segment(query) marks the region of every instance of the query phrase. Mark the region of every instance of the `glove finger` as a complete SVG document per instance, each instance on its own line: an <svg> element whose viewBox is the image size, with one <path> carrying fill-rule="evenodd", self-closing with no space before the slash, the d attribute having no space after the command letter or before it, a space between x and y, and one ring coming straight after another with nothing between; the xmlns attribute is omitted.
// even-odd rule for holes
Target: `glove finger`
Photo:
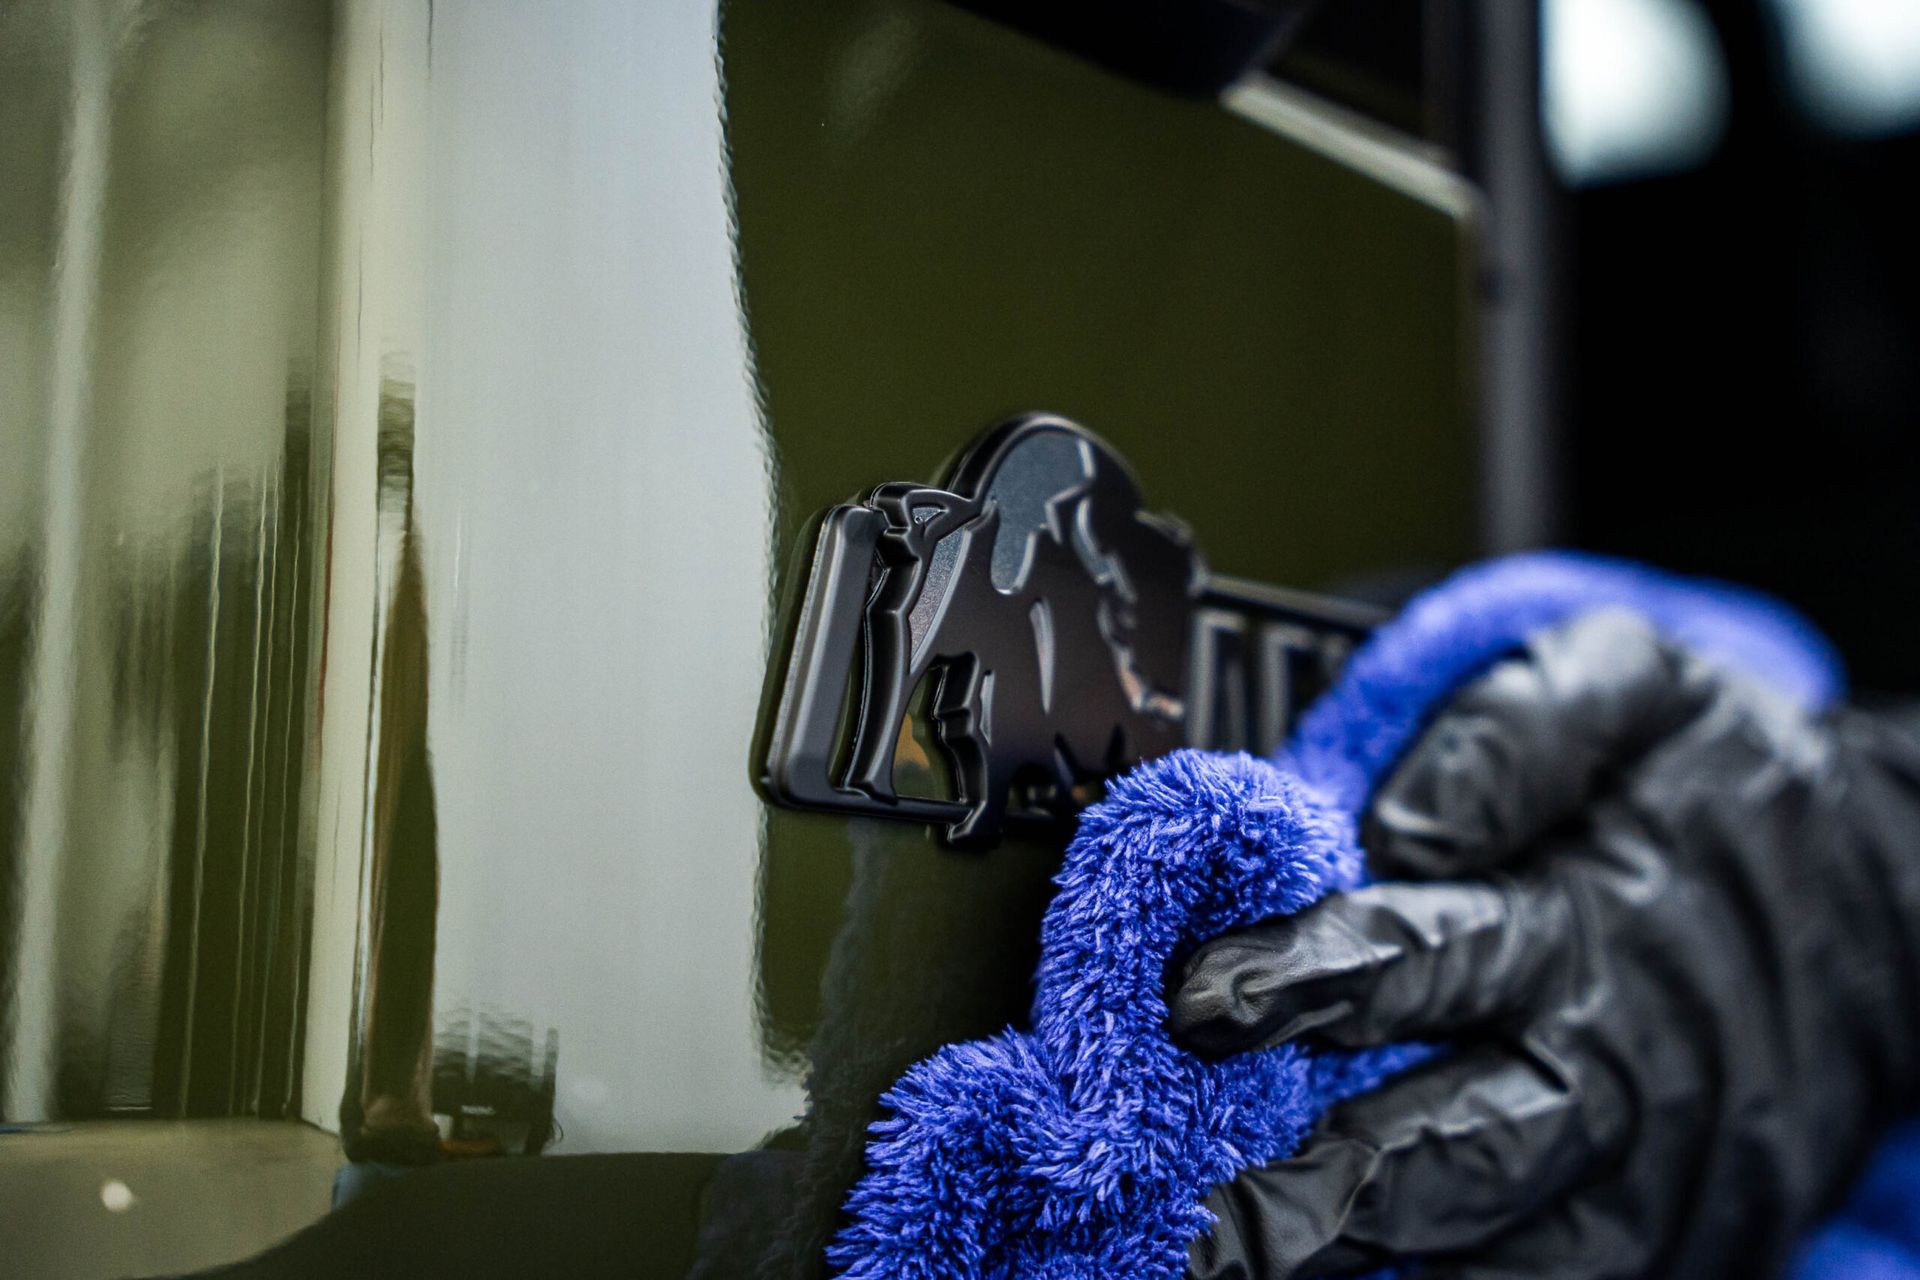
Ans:
<svg viewBox="0 0 1920 1280"><path fill-rule="evenodd" d="M1566 896L1549 880L1526 884L1509 878L1485 882L1376 884L1322 900L1300 913L1212 939L1187 959L1170 1002L1168 1030L1179 1043L1198 1054L1218 1057L1282 1042L1310 1032L1333 1044L1357 1046L1443 1036L1462 1029L1517 1021L1538 1004L1543 984L1574 969L1559 962L1572 935Z"/></svg>
<svg viewBox="0 0 1920 1280"><path fill-rule="evenodd" d="M1229 1280L1322 1275L1376 1267L1398 1258L1459 1254L1496 1240L1574 1186L1602 1155L1588 1117L1590 1098L1572 1071L1551 1057L1528 1049L1481 1045L1431 1065L1336 1108L1297 1157L1243 1173L1207 1199L1219 1224L1189 1250L1189 1280Z"/></svg>
<svg viewBox="0 0 1920 1280"><path fill-rule="evenodd" d="M1688 678L1692 666L1641 618L1626 610L1601 610L1535 636L1520 655L1501 661L1449 702L1377 792L1363 824L1364 843L1376 873L1384 878L1441 879L1480 874L1523 856L1543 833L1579 814L1612 774L1699 712L1708 693L1700 681Z"/></svg>

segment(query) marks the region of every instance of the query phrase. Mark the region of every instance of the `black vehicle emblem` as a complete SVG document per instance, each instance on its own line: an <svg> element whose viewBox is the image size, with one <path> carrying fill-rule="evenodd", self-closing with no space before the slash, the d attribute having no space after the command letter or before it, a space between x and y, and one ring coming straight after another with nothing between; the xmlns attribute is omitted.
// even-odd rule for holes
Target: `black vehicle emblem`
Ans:
<svg viewBox="0 0 1920 1280"><path fill-rule="evenodd" d="M1091 432L1061 417L1032 414L991 429L957 461L942 489L901 482L880 485L861 503L833 507L823 519L759 782L768 798L780 805L942 823L954 845L991 845L1006 823L1059 823L1096 795L1102 778L1183 745L1268 752L1283 738L1293 714L1327 681L1377 616L1371 608L1211 575L1184 524L1145 509L1135 479L1115 452ZM906 793L897 776L903 760L927 761L914 732L916 716L927 719L951 778L950 795Z"/></svg>

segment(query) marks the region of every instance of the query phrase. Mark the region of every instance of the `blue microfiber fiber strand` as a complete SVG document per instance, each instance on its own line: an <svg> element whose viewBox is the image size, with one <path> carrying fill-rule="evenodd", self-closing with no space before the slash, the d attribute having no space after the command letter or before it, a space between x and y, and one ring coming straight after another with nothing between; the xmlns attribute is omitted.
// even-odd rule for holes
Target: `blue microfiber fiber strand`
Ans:
<svg viewBox="0 0 1920 1280"><path fill-rule="evenodd" d="M1286 1045L1212 1064L1177 1049L1165 1032L1164 974L1171 958L1226 930L1297 909L1365 878L1356 832L1367 799L1448 695L1539 631L1594 608L1629 608L1703 656L1761 679L1811 709L1840 696L1840 666L1820 634L1781 605L1733 588L1677 579L1639 567L1568 553L1536 553L1472 568L1422 595L1357 651L1336 686L1311 709L1277 761L1185 750L1135 768L1086 811L1056 879L1059 890L1045 917L1031 1028L945 1048L911 1068L881 1100L888 1114L871 1128L867 1173L847 1199L848 1222L828 1252L833 1265L855 1280L917 1280L922 1277L1058 1280L1182 1276L1188 1244L1211 1224L1202 1197L1241 1169L1289 1155L1322 1110L1432 1053L1418 1045L1341 1055Z"/></svg>

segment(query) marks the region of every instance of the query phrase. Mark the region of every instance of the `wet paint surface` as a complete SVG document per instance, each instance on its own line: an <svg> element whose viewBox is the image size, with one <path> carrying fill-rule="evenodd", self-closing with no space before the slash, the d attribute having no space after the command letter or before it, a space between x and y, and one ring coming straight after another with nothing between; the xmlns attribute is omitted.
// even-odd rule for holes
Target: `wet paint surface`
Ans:
<svg viewBox="0 0 1920 1280"><path fill-rule="evenodd" d="M1183 104L1135 87L943 5L847 3L824 8L735 3L723 12L723 63L743 294L762 409L778 468L773 587L785 620L798 598L815 515L883 480L930 479L984 425L1023 408L1060 411L1094 428L1134 464L1149 503L1186 519L1216 570L1292 586L1331 591L1370 578L1427 572L1472 555L1475 523L1461 224L1207 104ZM758 952L766 1055L810 1074L807 1117L720 1173L711 1199L740 1223L697 1275L814 1275L883 1088L933 1047L1022 1021L1057 849L1011 842L987 854L956 853L913 825L774 811L765 826Z"/></svg>
<svg viewBox="0 0 1920 1280"><path fill-rule="evenodd" d="M1475 524L1461 222L1215 106L1164 99L942 4L736 2L715 16L595 0L553 16L514 4L341 6L329 37L291 0L175 19L226 54L180 55L278 84L277 116L231 87L165 99L194 72L163 61L159 26L117 73L86 377L53 353L63 304L48 282L62 228L59 78L5 77L6 142L40 177L0 195L0 338L35 390L0 407L6 446L43 461L5 473L6 592L0 614L1 969L51 947L63 961L36 1000L70 1030L33 1040L63 1082L50 1113L95 1115L120 1098L168 1115L299 1113L328 1125L364 1078L375 991L418 989L419 959L382 970L374 935L431 956L432 1107L552 1108L557 1152L658 1153L657 1256L633 1264L707 1276L814 1276L882 1088L932 1048L1022 1019L1057 847L1026 841L960 854L912 825L769 810L753 791L754 752L819 511L885 480L929 480L985 425L1022 408L1062 411L1100 432L1134 464L1149 502L1188 521L1216 571L1317 591L1442 568L1472 554ZM50 529L76 547L71 768L35 770ZM69 837L29 854L35 776L58 778ZM916 723L897 757L902 785L939 788L937 755ZM404 845L421 891L373 927L389 879L374 869ZM228 167L167 170L153 159L187 138ZM55 929L22 929L22 896L44 901L55 872ZM78 483L49 433L85 421ZM8 1078L22 1074L20 1017L9 1013ZM59 25L28 5L3 20ZM98 412L53 410L82 392Z"/></svg>
<svg viewBox="0 0 1920 1280"><path fill-rule="evenodd" d="M313 605L320 545L311 484L325 34L323 5L290 0L223 9L27 3L0 12L0 358L8 387L0 411L0 799L0 1113L17 1120L58 1115L284 1113L293 1099L303 945L299 826L305 742L312 729Z"/></svg>

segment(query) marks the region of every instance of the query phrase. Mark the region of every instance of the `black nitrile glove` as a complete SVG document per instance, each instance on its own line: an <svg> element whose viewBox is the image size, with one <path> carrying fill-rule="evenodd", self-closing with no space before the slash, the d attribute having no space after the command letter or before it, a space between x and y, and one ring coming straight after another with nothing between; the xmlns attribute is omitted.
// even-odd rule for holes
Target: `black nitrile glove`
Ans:
<svg viewBox="0 0 1920 1280"><path fill-rule="evenodd" d="M1206 944L1179 973L1170 1028L1186 1046L1215 1057L1306 1035L1343 1047L1422 1039L1452 1041L1449 1055L1331 1112L1295 1158L1243 1174L1207 1201L1221 1221L1191 1252L1192 1280L1284 1280L1418 1258L1422 1275L1550 1278L1771 1276L1801 1234L1836 1203L1884 1123L1914 1100L1920 1068L1920 747L1887 725L1853 711L1817 718L1669 647L1633 615L1598 613L1543 636L1458 695L1378 794L1364 835L1380 883Z"/></svg>

